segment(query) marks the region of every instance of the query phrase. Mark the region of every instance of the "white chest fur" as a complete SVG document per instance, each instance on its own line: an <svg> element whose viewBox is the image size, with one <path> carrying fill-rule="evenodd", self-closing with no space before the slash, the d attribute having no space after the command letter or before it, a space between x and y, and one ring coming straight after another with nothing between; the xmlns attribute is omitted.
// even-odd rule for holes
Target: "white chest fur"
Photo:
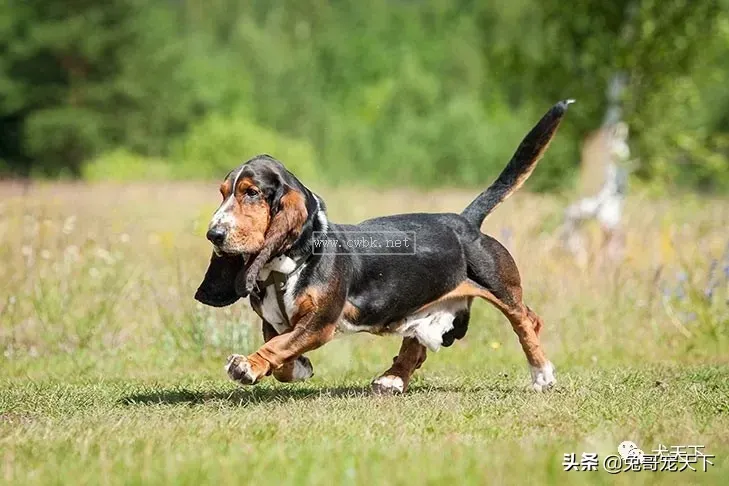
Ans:
<svg viewBox="0 0 729 486"><path fill-rule="evenodd" d="M287 274L283 299L286 310L287 320L283 317L276 294L275 286L272 284L266 287L265 291L265 295L261 303L261 309L262 317L275 328L279 334L289 330L288 324L294 312L293 306L295 286L301 272L306 265L305 264L297 269L295 261L289 257L283 256L274 259L263 267L259 273L258 280L265 281L273 270L285 274Z"/></svg>

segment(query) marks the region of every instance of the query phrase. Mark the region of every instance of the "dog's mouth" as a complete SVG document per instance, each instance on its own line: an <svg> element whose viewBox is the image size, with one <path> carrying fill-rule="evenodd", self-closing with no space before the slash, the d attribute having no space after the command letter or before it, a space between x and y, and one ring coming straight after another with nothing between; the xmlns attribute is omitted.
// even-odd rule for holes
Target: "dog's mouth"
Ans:
<svg viewBox="0 0 729 486"><path fill-rule="evenodd" d="M245 269L246 269L253 260L256 255L255 253L248 253L237 251L230 251L222 248L216 245L212 245L214 253L219 257L242 257Z"/></svg>

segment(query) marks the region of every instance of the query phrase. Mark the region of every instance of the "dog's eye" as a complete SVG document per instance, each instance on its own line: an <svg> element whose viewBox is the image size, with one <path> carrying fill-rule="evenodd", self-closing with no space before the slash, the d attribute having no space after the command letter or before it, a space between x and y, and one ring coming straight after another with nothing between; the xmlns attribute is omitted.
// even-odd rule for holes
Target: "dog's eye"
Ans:
<svg viewBox="0 0 729 486"><path fill-rule="evenodd" d="M261 192L257 189L252 187L248 187L250 188L247 188L244 194L248 197L253 198L259 195L260 193Z"/></svg>

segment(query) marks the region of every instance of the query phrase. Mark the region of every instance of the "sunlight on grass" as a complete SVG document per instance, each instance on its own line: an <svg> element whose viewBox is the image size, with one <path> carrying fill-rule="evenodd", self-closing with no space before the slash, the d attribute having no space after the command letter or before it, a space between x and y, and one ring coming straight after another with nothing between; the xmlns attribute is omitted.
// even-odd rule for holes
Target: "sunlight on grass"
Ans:
<svg viewBox="0 0 729 486"><path fill-rule="evenodd" d="M678 474L626 473L614 481L646 484L720 483L728 476L729 436L729 205L723 200L627 200L627 257L620 267L596 260L583 269L554 247L553 221L563 208L558 199L523 193L503 205L483 227L512 250L521 270L526 302L545 318L544 347L557 369L559 384L552 394L528 393L525 359L506 320L486 304L475 304L468 336L451 348L430 354L407 397L375 398L367 394L368 381L388 366L399 345L395 339L358 335L340 339L310 354L317 375L307 383L286 386L270 379L252 389L241 389L227 381L221 368L229 352L251 352L261 341L258 317L243 302L222 310L204 307L191 298L207 266L210 248L203 236L207 219L218 202L216 183L162 185L37 185L25 194L17 186L0 186L0 431L0 481L17 484L71 483L76 484L198 484L204 482L287 484L315 483L398 484L523 484L523 470L534 482L561 484L604 483L614 480L605 473L565 473L561 455L570 452L610 453L626 438L649 448L664 444L703 444L718 460L709 473ZM346 188L321 190L333 221L353 222L375 215L409 211L459 211L471 199L471 192L439 191L430 192L357 190L356 202ZM598 233L588 228L594 248L599 245Z"/></svg>

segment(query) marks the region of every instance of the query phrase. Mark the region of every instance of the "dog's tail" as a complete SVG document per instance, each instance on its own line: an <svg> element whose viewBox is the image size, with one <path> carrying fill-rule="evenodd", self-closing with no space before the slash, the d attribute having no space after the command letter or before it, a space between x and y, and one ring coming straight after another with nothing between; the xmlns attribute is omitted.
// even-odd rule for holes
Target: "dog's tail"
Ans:
<svg viewBox="0 0 729 486"><path fill-rule="evenodd" d="M479 228L487 216L500 204L523 185L548 147L568 107L575 100L565 100L559 102L548 111L524 138L513 156L495 182L472 201L464 210L461 215L474 225Z"/></svg>

